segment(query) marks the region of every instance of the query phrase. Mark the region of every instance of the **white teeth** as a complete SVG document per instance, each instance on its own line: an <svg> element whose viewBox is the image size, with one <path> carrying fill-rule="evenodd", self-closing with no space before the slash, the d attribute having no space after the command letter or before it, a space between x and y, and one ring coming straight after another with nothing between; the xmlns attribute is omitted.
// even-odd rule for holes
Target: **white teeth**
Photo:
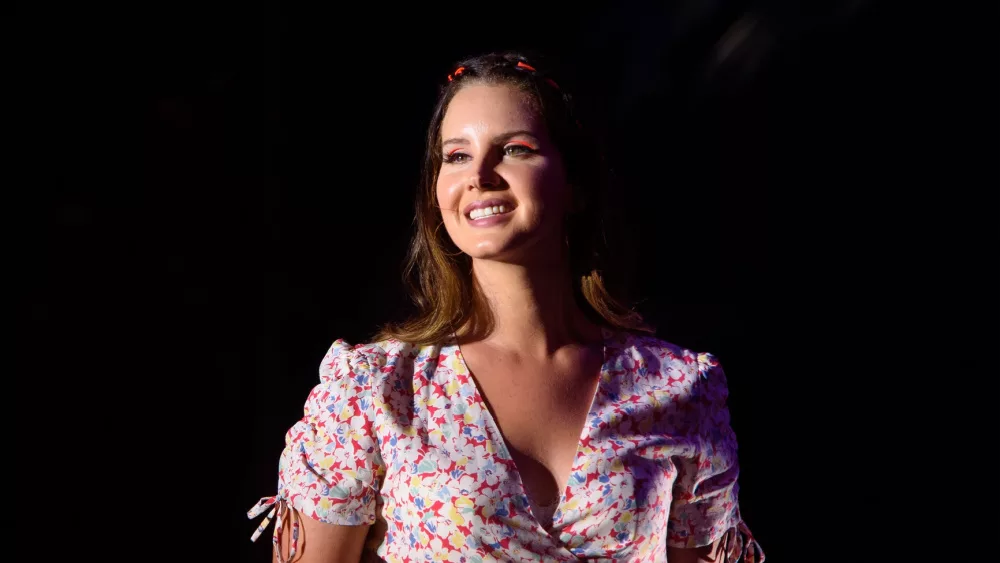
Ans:
<svg viewBox="0 0 1000 563"><path fill-rule="evenodd" d="M468 216L472 219L476 219L490 216L496 214L507 212L507 207L503 204L498 206L486 207L473 210Z"/></svg>

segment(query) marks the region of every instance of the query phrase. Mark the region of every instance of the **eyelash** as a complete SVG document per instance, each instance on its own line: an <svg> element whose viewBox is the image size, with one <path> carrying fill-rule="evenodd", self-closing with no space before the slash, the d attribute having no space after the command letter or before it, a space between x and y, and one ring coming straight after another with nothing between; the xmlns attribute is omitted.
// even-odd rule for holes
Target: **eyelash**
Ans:
<svg viewBox="0 0 1000 563"><path fill-rule="evenodd" d="M526 144L520 143L507 144L503 149L504 153L509 156L524 156L537 153L537 149ZM460 163L465 161L458 160L463 157L467 158L470 156L457 150L443 156L443 162L447 164ZM519 151L514 154L509 154L510 150Z"/></svg>

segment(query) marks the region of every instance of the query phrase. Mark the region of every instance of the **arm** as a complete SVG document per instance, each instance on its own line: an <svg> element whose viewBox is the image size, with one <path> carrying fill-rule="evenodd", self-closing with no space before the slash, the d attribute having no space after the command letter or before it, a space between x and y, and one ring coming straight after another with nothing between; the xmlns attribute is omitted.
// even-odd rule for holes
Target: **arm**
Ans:
<svg viewBox="0 0 1000 563"><path fill-rule="evenodd" d="M728 391L724 372L715 359L706 353L697 357L698 373L691 391L696 407L690 418L682 421L683 435L688 436L694 446L689 455L677 455L674 461L677 471L668 526L667 554L671 563L726 563L764 561L763 552L740 517L737 496L738 463L736 438L731 426L727 403Z"/></svg>
<svg viewBox="0 0 1000 563"><path fill-rule="evenodd" d="M671 563L720 563L718 550L719 540L712 544L707 546L696 548L687 548L667 547L667 560Z"/></svg>
<svg viewBox="0 0 1000 563"><path fill-rule="evenodd" d="M360 562L365 539L370 526L366 525L349 526L326 524L298 514L297 520L300 522L298 552L293 560L297 563ZM287 561L290 543L291 518L285 520L281 534L282 558ZM277 563L277 557L272 552L272 563Z"/></svg>
<svg viewBox="0 0 1000 563"><path fill-rule="evenodd" d="M278 493L273 497L264 497L248 515L252 517L270 508L282 522L281 530L273 530L281 545L273 560L282 561L291 557L295 562L358 563L362 558L365 540L371 526L376 520L379 480L384 471L373 421L370 366L379 363L369 357L371 352L338 339L321 362L319 386L314 387L305 403L303 417L286 432L286 444L279 461ZM266 526L266 521L254 535L255 539Z"/></svg>

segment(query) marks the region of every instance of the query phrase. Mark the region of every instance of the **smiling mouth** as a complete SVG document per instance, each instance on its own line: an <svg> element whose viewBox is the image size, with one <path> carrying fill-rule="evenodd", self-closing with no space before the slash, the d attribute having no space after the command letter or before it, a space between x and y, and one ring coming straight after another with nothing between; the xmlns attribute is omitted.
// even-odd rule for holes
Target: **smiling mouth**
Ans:
<svg viewBox="0 0 1000 563"><path fill-rule="evenodd" d="M497 205L497 206L478 208L465 215L469 220L477 220L513 212L514 207L509 205Z"/></svg>

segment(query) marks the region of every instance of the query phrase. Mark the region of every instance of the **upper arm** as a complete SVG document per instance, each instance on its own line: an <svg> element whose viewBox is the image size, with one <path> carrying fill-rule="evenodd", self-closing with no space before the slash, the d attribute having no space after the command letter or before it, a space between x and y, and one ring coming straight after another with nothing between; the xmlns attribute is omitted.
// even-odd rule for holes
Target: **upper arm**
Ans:
<svg viewBox="0 0 1000 563"><path fill-rule="evenodd" d="M719 542L716 541L711 544L706 546L695 548L689 548L667 547L667 560L671 563L719 563L717 549Z"/></svg>
<svg viewBox="0 0 1000 563"><path fill-rule="evenodd" d="M686 394L691 406L677 422L676 432L686 440L686 448L673 457L676 474L673 487L668 526L668 546L693 549L714 543L740 522L737 497L738 491L737 479L739 472L736 437L731 427L727 403L728 392L725 375L720 365L708 354L699 354L697 360L699 372L691 377L691 387Z"/></svg>
<svg viewBox="0 0 1000 563"><path fill-rule="evenodd" d="M365 540L370 525L358 525L354 526L326 524L305 516L291 515L283 522L281 533L281 560L289 561L289 550L292 543L291 538L292 521L299 521L299 538L294 560L297 563L307 563L360 562ZM276 552L272 557L272 563L279 563ZM289 513L295 510L289 508Z"/></svg>
<svg viewBox="0 0 1000 563"><path fill-rule="evenodd" d="M692 394L698 407L693 411L688 435L692 438L693 447L688 454L675 458L678 473L675 481L668 525L668 556L671 563L681 562L696 563L707 562L764 561L763 551L741 519L737 497L737 479L739 471L736 438L731 426L727 403L728 393L725 373L712 355L702 354L697 356L698 376Z"/></svg>
<svg viewBox="0 0 1000 563"><path fill-rule="evenodd" d="M376 521L376 501L385 467L381 457L373 413L371 360L364 351L337 341L324 359L321 370L321 383L313 388L305 404L303 418L292 426L286 434L286 445L279 460L278 496L303 515L323 523L347 526L370 525Z"/></svg>
<svg viewBox="0 0 1000 563"><path fill-rule="evenodd" d="M374 363L366 352L338 340L324 359L320 372L322 382L314 387L305 403L303 417L286 432L286 445L279 460L278 493L262 500L263 508L276 503L277 519L283 525L274 532L281 546L272 557L278 561L359 561L369 528L376 521L380 479L384 471L377 434L374 428L371 367Z"/></svg>

